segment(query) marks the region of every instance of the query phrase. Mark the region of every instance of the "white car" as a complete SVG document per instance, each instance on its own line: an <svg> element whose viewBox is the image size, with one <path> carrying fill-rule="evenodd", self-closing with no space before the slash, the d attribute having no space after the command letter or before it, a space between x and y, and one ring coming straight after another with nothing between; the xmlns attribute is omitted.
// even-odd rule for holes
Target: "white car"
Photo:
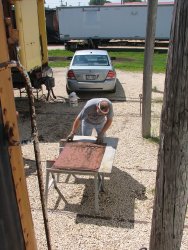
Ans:
<svg viewBox="0 0 188 250"><path fill-rule="evenodd" d="M69 68L67 72L67 78L66 89L69 95L72 91L76 92L91 91L97 92L102 91L106 91L114 93L116 90L116 73L111 61L110 57L107 51L103 50L80 50L76 51L71 61Z"/></svg>

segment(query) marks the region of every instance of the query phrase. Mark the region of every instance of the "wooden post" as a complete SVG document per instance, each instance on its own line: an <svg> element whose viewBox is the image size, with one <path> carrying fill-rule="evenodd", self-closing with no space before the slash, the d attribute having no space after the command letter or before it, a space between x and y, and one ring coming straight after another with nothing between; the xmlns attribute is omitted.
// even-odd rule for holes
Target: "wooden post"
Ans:
<svg viewBox="0 0 188 250"><path fill-rule="evenodd" d="M158 161L155 201L154 206L150 244L150 250L165 250L163 249L178 250L181 248L181 243L188 200L188 115L188 42L188 23L187 19L188 13L188 0L175 1L174 13L172 25L167 67L165 83L165 87L163 108L161 118L161 134Z"/></svg>
<svg viewBox="0 0 188 250"><path fill-rule="evenodd" d="M151 121L151 108L152 78L152 70L153 62L152 64L154 50L155 36L156 23L157 11L157 7L158 1L156 0L148 0L148 5L147 26L145 45L144 65L143 80L143 93L142 114L142 136L146 138L150 137Z"/></svg>

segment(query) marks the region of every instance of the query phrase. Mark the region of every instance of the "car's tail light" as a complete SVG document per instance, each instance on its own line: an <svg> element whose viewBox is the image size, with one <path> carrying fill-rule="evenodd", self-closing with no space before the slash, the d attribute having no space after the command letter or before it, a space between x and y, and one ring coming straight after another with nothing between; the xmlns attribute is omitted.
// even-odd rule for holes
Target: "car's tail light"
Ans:
<svg viewBox="0 0 188 250"><path fill-rule="evenodd" d="M71 70L69 70L67 74L67 78L70 79L75 79L75 76L73 71Z"/></svg>
<svg viewBox="0 0 188 250"><path fill-rule="evenodd" d="M111 70L108 72L108 73L106 78L109 79L115 78L116 76L116 72Z"/></svg>

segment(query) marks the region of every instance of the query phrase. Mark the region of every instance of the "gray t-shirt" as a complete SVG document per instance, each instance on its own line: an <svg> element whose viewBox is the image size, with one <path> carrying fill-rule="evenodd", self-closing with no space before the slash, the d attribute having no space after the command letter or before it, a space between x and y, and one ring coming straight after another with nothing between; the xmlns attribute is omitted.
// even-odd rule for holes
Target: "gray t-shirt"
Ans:
<svg viewBox="0 0 188 250"><path fill-rule="evenodd" d="M89 100L81 111L78 115L78 116L80 120L84 120L89 123L94 124L100 124L104 122L106 118L109 119L110 119L113 117L114 113L113 114L113 109L111 101L110 101L106 98L94 98L90 100ZM97 112L97 106L100 101L104 101L103 100L108 102L109 104L109 113L106 115L101 114Z"/></svg>

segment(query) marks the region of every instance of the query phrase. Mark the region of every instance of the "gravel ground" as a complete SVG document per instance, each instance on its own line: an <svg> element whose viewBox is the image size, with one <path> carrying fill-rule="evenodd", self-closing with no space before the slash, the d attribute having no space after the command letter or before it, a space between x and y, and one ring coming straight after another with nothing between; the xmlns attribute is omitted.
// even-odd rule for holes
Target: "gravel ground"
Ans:
<svg viewBox="0 0 188 250"><path fill-rule="evenodd" d="M46 160L53 159L58 155L58 143L60 138L64 138L68 135L71 126L74 119L85 103L86 99L96 96L101 96L106 97L112 100L115 114L114 121L107 134L109 136L119 138L118 146L114 162L111 178L105 180L105 192L99 195L100 213L98 217L94 217L94 186L93 179L89 176L84 178L80 176L75 179L71 178L68 184L64 184L65 176L61 176L59 187L63 192L68 202L68 204L58 200L58 194L52 187L49 192L48 205L48 215L51 237L52 249L65 250L75 250L79 249L86 250L97 250L103 248L109 250L137 250L144 246L148 248L151 225L151 220L157 161L158 145L154 141L143 139L141 135L141 121L139 95L142 91L142 73L134 73L117 71L118 80L118 86L116 94L80 95L80 101L78 107L71 108L67 102L67 95L65 89L65 78L66 70L63 68L55 68L54 73L56 84L54 91L58 98L47 103L43 97L35 102L37 115L37 122L39 133L40 145L44 182L45 184L45 172ZM38 247L39 250L43 250L47 249L38 185L38 181L36 172L35 159L32 144L27 144L22 146L23 155L25 163L25 170L34 224ZM31 135L30 121L28 113L28 102L26 97L19 98L19 92L15 91L17 109L20 113L19 124L21 139L29 139ZM159 124L163 93L153 93L152 98L152 126L151 130L153 137L158 136L159 132ZM153 88L163 92L165 74L153 74ZM185 227L181 250L186 250L188 245L188 216L186 217Z"/></svg>

